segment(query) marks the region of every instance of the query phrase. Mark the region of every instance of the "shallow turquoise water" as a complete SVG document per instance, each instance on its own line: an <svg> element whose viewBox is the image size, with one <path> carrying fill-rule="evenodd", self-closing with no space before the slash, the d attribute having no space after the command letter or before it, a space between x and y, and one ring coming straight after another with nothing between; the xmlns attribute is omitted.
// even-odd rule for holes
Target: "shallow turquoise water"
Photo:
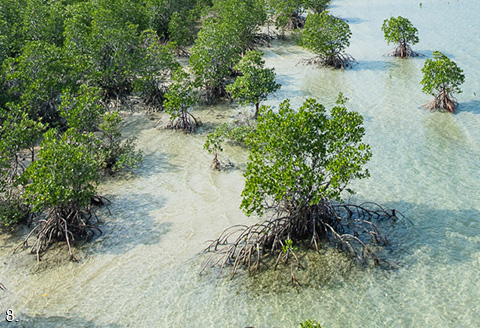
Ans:
<svg viewBox="0 0 480 328"><path fill-rule="evenodd" d="M191 136L153 129L153 121L140 114L133 115L126 131L138 137L138 143L146 154L144 164L133 174L102 183L99 190L113 201L111 217L103 213L102 236L77 251L82 259L79 263L62 262L62 257L53 254L46 258L47 263L60 262L58 267L33 271L34 257L25 252L11 255L11 248L18 240L12 237L0 241L0 278L10 291L1 294L0 311L11 307L26 327L246 327L295 327L306 318L317 319L324 327L480 327L480 234L480 134L479 33L480 9L477 1L421 1L392 1L333 1L332 12L349 21L353 34L348 51L359 63L344 72L295 64L312 55L296 46L279 42L265 49L267 66L276 68L278 80L284 87L266 103L275 106L287 96L297 106L307 97L315 97L330 108L341 90L349 99L348 107L359 111L365 117L366 139L374 154L368 166L372 177L355 183L355 201L371 200L402 210L415 225L388 226L391 244L383 255L394 264L393 270L353 268L341 255L328 251L318 265L309 268L313 278L304 281L308 288L293 289L282 274L273 273L252 279L241 275L232 281L214 272L199 275L205 257L200 253L205 241L216 236L225 228L236 223L253 223L257 219L245 217L238 208L243 182L241 169L218 173L208 169L212 157L202 150L205 134L213 125L238 113L242 107L198 109L195 113L208 123L202 134ZM420 107L431 98L421 92L421 66L435 49L444 52L464 70L466 80L458 99L460 106L458 114L432 113ZM408 60L382 56L390 50L380 30L383 20L391 15L408 17L419 30L420 43L412 47L427 56ZM228 146L225 153L235 163L243 164L246 156L240 149Z"/></svg>

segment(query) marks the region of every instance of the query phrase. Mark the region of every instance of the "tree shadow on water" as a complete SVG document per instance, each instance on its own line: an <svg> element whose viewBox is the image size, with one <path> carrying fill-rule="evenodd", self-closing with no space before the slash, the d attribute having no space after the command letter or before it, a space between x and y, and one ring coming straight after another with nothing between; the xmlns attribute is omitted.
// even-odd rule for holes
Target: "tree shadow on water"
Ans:
<svg viewBox="0 0 480 328"><path fill-rule="evenodd" d="M434 50L428 49L413 49L414 51L423 55L415 58L421 58L425 59L428 58L432 59L433 57L433 52L438 50L432 49ZM452 53L448 53L444 51L440 51L448 57L453 60L455 59L455 57Z"/></svg>
<svg viewBox="0 0 480 328"><path fill-rule="evenodd" d="M139 245L151 245L156 244L161 241L162 236L169 232L172 224L171 222L161 222L159 217L154 216L153 212L161 209L165 204L165 198L161 197L155 197L149 194L125 194L118 196L112 196L110 199L112 203L109 208L111 215L106 208L101 210L101 223L99 227L103 233L99 236L91 243L84 244L84 247L88 248L88 252L122 254L134 248Z"/></svg>
<svg viewBox="0 0 480 328"><path fill-rule="evenodd" d="M384 204L388 208L394 208L402 212L411 223L406 222L384 223L380 226L389 238L390 243L385 249L384 258L395 267L401 267L413 265L419 261L425 261L435 263L461 263L471 260L471 255L480 251L480 244L478 240L478 231L480 231L480 210L472 208L467 208L455 210L438 208L423 204L413 204L400 201Z"/></svg>
<svg viewBox="0 0 480 328"><path fill-rule="evenodd" d="M456 113L469 112L477 114L480 114L480 100L471 100L467 102L459 102L459 105L457 109Z"/></svg>
<svg viewBox="0 0 480 328"><path fill-rule="evenodd" d="M359 24L368 22L369 21L362 18L356 17L349 17L347 18L343 18L343 20L347 22L349 24Z"/></svg>
<svg viewBox="0 0 480 328"><path fill-rule="evenodd" d="M361 70L380 71L389 71L394 68L397 68L400 64L390 61L372 60L374 61L360 61L356 64L352 66L353 70Z"/></svg>

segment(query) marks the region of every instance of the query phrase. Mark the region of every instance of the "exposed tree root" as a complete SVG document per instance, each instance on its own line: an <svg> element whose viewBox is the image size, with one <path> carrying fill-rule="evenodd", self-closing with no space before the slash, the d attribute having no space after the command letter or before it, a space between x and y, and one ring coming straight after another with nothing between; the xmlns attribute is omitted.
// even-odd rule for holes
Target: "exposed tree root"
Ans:
<svg viewBox="0 0 480 328"><path fill-rule="evenodd" d="M85 210L74 210L68 209L63 211L55 209L34 219L35 227L27 236L22 243L14 251L21 247L26 248L31 247L31 253L35 253L38 261L40 261L40 254L43 252L56 241L65 241L69 249L70 260L77 261L72 251L71 247L77 238L90 239L94 236L96 232L103 233L95 224L98 223L98 218L93 209L89 208ZM36 238L34 243L30 247L28 240L35 232Z"/></svg>
<svg viewBox="0 0 480 328"><path fill-rule="evenodd" d="M288 239L307 248L312 247L318 251L320 242L332 242L342 249L347 251L356 259L361 262L372 262L377 265L380 261L370 245L375 244L384 245L388 243L387 238L374 221L385 218L390 219L406 218L401 213L395 210L387 210L375 203L364 203L359 205L349 204L335 204L325 201L324 204L305 207L286 216L279 215L275 218L258 223L251 226L236 225L225 230L218 239L212 241L205 251L213 251L203 268L202 272L208 266L220 265L220 271L227 265L233 266L232 276L236 273L239 267L243 266L250 272L258 271L261 266L268 266L267 259L276 258L275 268L283 258L287 263L289 256L293 257L298 265L300 264L292 248L285 244ZM292 270L292 281L296 280ZM234 237L233 243L228 241ZM285 209L285 213L291 212Z"/></svg>
<svg viewBox="0 0 480 328"><path fill-rule="evenodd" d="M9 164L7 168L1 170L6 174L4 174L1 181L8 189L12 189L11 188L18 177L25 172L26 168L26 164L24 163L26 155L22 156L18 153L16 153L14 158L11 159ZM32 158L34 157L33 153L34 149L32 147Z"/></svg>
<svg viewBox="0 0 480 328"><path fill-rule="evenodd" d="M224 97L224 98L229 100L231 99L229 94L226 90L225 85L225 81L223 81L221 85L212 87L213 86L205 86L204 88L204 92L199 96L205 100L201 101L203 102L207 105L212 105L218 99ZM236 71L235 70L231 70L232 75L234 76Z"/></svg>
<svg viewBox="0 0 480 328"><path fill-rule="evenodd" d="M182 47L177 48L175 52L177 56L182 57L184 57L189 58L191 54L187 51L185 47L182 46Z"/></svg>
<svg viewBox="0 0 480 328"><path fill-rule="evenodd" d="M304 27L305 26L306 18L307 17L303 16L296 12L294 12L290 17L287 27L287 28L291 30L300 29Z"/></svg>
<svg viewBox="0 0 480 328"><path fill-rule="evenodd" d="M23 191L23 187L17 185L18 179L25 171L28 164L28 158L26 163L26 152L16 153L14 157L10 161L9 165L5 168L0 168L0 184L3 188L3 192L0 192L0 227L7 228L12 223L23 223L27 222L30 214L30 207L26 205L22 198ZM31 148L31 157L34 161L34 148Z"/></svg>
<svg viewBox="0 0 480 328"><path fill-rule="evenodd" d="M157 86L156 92L145 93L143 96L144 98L143 102L145 106L147 109L147 113L151 113L160 111L162 109L163 103L165 100L165 94L167 91L163 88L159 86L158 88Z"/></svg>
<svg viewBox="0 0 480 328"><path fill-rule="evenodd" d="M227 170L227 169L235 167L235 165L229 160L226 161L228 162L224 162L222 163L218 158L218 154L215 154L214 159L213 159L211 164L210 167L214 170L220 171L221 170Z"/></svg>
<svg viewBox="0 0 480 328"><path fill-rule="evenodd" d="M336 53L335 55L329 56L314 57L309 59L302 60L301 63L306 65L310 65L314 64L320 66L330 66L335 68L344 70L345 67L351 67L352 63L356 63L355 59L351 55L344 53Z"/></svg>
<svg viewBox="0 0 480 328"><path fill-rule="evenodd" d="M286 25L282 27L278 27L279 33L277 32L273 32L272 35L273 36L276 34L277 37L282 40L286 40L287 39L286 34L285 35L286 30L295 30L300 29L304 27L306 22L306 17L302 16L299 12L295 12L294 13L290 15L289 19ZM273 19L276 21L278 17L283 14L281 14L273 16Z"/></svg>
<svg viewBox="0 0 480 328"><path fill-rule="evenodd" d="M219 170L221 170L221 163L218 158L218 154L215 154L214 159L213 159L210 167L215 170L221 171Z"/></svg>
<svg viewBox="0 0 480 328"><path fill-rule="evenodd" d="M397 45L394 50L390 53L387 55L389 55L402 58L415 57L419 56L423 56L424 55L413 51L409 45L405 43L400 43L402 44Z"/></svg>
<svg viewBox="0 0 480 328"><path fill-rule="evenodd" d="M200 119L194 117L192 114L185 110L186 111L182 111L181 115L177 117L172 117L165 127L165 128L169 129L182 130L185 132L193 132L197 129L196 128L202 125L202 123Z"/></svg>
<svg viewBox="0 0 480 328"><path fill-rule="evenodd" d="M249 41L245 49L242 54L243 55L248 51L257 50L258 46L265 47L269 47L270 45L270 41L274 39L273 35L269 33L256 33L253 37L253 39Z"/></svg>
<svg viewBox="0 0 480 328"><path fill-rule="evenodd" d="M91 199L91 204L97 206L102 206L111 204L111 201L107 198L103 196L98 195L94 195Z"/></svg>
<svg viewBox="0 0 480 328"><path fill-rule="evenodd" d="M453 114L458 105L458 103L455 98L451 95L444 91L441 92L441 93L436 96L435 96L433 100L423 105L423 107L426 107L433 111L440 109L441 110L447 110Z"/></svg>
<svg viewBox="0 0 480 328"><path fill-rule="evenodd" d="M258 33L254 35L254 42L258 45L265 46L269 46L271 40L272 41L275 37L276 36L272 33L274 32L267 31L266 33Z"/></svg>

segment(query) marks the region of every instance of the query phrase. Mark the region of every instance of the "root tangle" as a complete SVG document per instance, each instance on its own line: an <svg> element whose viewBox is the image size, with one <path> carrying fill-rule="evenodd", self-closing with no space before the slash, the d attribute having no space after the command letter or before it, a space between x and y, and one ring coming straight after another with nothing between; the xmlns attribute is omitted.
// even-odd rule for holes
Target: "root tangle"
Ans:
<svg viewBox="0 0 480 328"><path fill-rule="evenodd" d="M322 204L308 206L296 211L289 215L281 216L249 226L241 225L236 225L227 229L216 239L212 241L205 251L213 251L202 270L208 266L220 265L221 272L226 265L233 266L233 276L240 266L246 267L249 272L258 271L262 264L268 266L265 261L268 258L276 258L275 268L283 257L287 261L290 253L299 265L298 259L292 249L284 245L288 239L302 242L304 247L313 247L318 251L320 242L331 242L349 253L358 261L365 262L371 260L374 264L378 264L380 260L372 249L371 243L383 245L388 243L387 238L374 221L380 220L384 218L395 220L399 218L405 218L400 212L393 210L387 210L375 203L364 203L359 205L349 204L334 204L326 201ZM228 241L235 237L233 242Z"/></svg>

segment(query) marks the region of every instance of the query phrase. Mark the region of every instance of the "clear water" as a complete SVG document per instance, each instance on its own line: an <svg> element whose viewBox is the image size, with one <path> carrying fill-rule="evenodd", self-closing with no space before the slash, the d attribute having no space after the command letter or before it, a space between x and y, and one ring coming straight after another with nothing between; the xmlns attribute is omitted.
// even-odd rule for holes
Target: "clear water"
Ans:
<svg viewBox="0 0 480 328"><path fill-rule="evenodd" d="M332 13L349 20L353 34L348 52L357 59L358 65L344 72L299 65L297 61L312 56L299 47L279 42L265 49L267 65L275 68L283 88L267 104L274 105L288 96L294 105L300 105L306 97L315 97L330 108L340 91L350 98L348 106L360 112L365 118L366 136L374 155L369 165L372 178L355 183L356 201L371 200L399 209L413 221L414 226L400 224L389 228L391 244L383 253L395 266L390 270L353 267L341 254L329 250L308 268L309 278L302 276L306 288L293 288L283 272L272 272L252 278L241 275L230 281L215 270L199 275L205 257L201 253L204 243L232 224L256 222L257 218L248 218L238 209L243 182L242 171L214 172L209 169L211 158L202 148L206 133L220 122L230 119L244 109L237 107L200 108L195 112L207 124L201 133L192 136L153 128L154 121L141 114L132 115L127 130L146 153L145 161L133 174L106 181L98 189L112 200L112 215L102 212L102 236L76 250L80 263L65 262L65 248L53 249L37 270L34 257L26 252L10 254L21 237L0 237L0 279L10 290L0 293L0 312L12 307L20 322L8 324L0 320L0 326L25 327L294 327L307 318L316 319L325 327L480 327L480 177L480 100L478 40L480 33L480 6L475 0L430 0L416 1L337 0L333 2ZM383 20L391 15L408 17L419 30L420 42L413 49L430 57L434 50L440 50L457 62L467 77L459 96L460 108L457 114L433 113L419 107L431 98L421 92L421 70L425 57L406 60L383 56L389 49L380 30ZM246 155L241 149L229 145L225 152L234 163L245 163Z"/></svg>

